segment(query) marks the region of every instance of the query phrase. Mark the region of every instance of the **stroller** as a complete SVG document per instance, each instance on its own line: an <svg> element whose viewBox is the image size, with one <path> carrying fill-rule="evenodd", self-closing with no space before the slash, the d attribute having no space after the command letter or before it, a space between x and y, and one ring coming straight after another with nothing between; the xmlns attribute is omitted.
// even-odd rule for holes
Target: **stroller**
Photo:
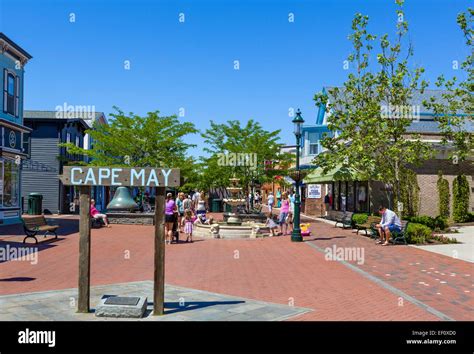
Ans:
<svg viewBox="0 0 474 354"><path fill-rule="evenodd" d="M173 240L177 243L179 243L179 230L178 219L176 216L174 223L173 222L172 234L173 236L171 241L173 241Z"/></svg>

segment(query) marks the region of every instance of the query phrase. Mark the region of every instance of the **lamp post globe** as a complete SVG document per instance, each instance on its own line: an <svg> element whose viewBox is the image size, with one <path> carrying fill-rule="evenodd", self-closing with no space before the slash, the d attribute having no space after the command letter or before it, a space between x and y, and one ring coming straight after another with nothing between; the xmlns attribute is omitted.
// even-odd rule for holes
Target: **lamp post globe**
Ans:
<svg viewBox="0 0 474 354"><path fill-rule="evenodd" d="M296 162L295 171L296 169L295 187L294 226L293 231L291 237L291 242L302 242L303 238L301 234L300 221L301 200L300 195L300 166L299 159L301 143L301 139L302 133L301 131L304 120L301 115L300 109L298 109L295 117L292 121L294 124L294 132L296 139Z"/></svg>

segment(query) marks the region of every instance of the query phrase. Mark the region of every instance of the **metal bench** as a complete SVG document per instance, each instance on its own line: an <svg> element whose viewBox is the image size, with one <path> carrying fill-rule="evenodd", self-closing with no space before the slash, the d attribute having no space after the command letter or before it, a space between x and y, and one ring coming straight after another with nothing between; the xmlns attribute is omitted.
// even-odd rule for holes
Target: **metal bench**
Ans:
<svg viewBox="0 0 474 354"><path fill-rule="evenodd" d="M340 212L340 214L337 214L335 218L336 224L335 222L335 227L337 227L337 224L341 223L343 229L348 228L352 228L352 224L353 222L352 220L353 212Z"/></svg>
<svg viewBox="0 0 474 354"><path fill-rule="evenodd" d="M391 236L390 242L394 243L392 244L397 244L397 241L398 243L400 239L406 246L407 244L406 235L409 222L405 220L402 220L401 223L401 231L399 232L393 232Z"/></svg>
<svg viewBox="0 0 474 354"><path fill-rule="evenodd" d="M407 234L407 230L409 222L405 220L401 220L401 231L399 232L392 232L391 235L390 242L394 244L400 243L407 244L406 236ZM373 223L371 227L371 234L370 236L374 238L378 238L379 236L377 229L376 230L375 225L376 223Z"/></svg>
<svg viewBox="0 0 474 354"><path fill-rule="evenodd" d="M44 232L44 237L46 237L48 233L54 234L56 240L58 236L56 231L59 227L59 225L48 224L44 216L40 215L41 216L36 216L21 218L26 236L23 240L24 244L28 238L34 238L37 244L38 242L37 236L39 232Z"/></svg>

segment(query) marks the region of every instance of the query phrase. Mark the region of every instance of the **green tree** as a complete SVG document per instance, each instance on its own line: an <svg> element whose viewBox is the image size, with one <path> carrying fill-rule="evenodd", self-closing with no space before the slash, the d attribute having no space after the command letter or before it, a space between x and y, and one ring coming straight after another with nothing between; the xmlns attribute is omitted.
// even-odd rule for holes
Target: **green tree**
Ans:
<svg viewBox="0 0 474 354"><path fill-rule="evenodd" d="M448 81L443 75L439 76L437 81L436 86L447 91L441 95L441 98L431 97L429 101L425 101L424 105L428 108L432 109L439 124L439 128L443 135L442 142L445 145L452 144L451 157L456 164L464 160L473 155L474 143L474 137L472 133L468 128L466 121L474 122L474 13L474 9L470 8L464 13L460 13L457 17L457 22L460 28L463 33L469 54L461 65L461 69L465 72L465 79L458 84L458 79L454 77Z"/></svg>
<svg viewBox="0 0 474 354"><path fill-rule="evenodd" d="M144 117L131 113L127 115L115 106L116 113L111 114L112 118L109 125L94 124L94 128L86 131L94 142L91 149L80 148L70 143L61 145L66 147L69 153L87 156L88 160L82 164L97 166L140 166L167 167L180 168L182 177L192 172L193 159L186 156L187 149L195 145L186 142L186 136L198 132L192 123L179 121L176 115L170 116L160 116L158 111L150 112Z"/></svg>
<svg viewBox="0 0 474 354"><path fill-rule="evenodd" d="M236 120L232 120L222 124L211 121L211 127L201 134L208 146L204 149L210 156L202 159L201 170L201 187L223 187L229 185L229 178L235 176L241 179L240 183L248 190L252 180L262 183L272 180L275 175L279 174L288 167L292 159L292 155L280 153L281 145L279 136L280 130L270 131L265 130L259 123L251 119L246 124ZM264 165L265 161L277 161L280 170L265 170Z"/></svg>
<svg viewBox="0 0 474 354"><path fill-rule="evenodd" d="M465 175L458 175L453 181L453 220L456 222L466 222L469 218L469 200L470 196L469 187L469 183Z"/></svg>
<svg viewBox="0 0 474 354"><path fill-rule="evenodd" d="M396 13L396 33L392 41L386 33L380 37L380 51L374 59L373 44L377 36L367 32L369 17L356 13L352 23L352 32L349 36L354 49L347 59L352 69L342 87L331 88L328 96L322 92L315 95L316 105L325 105L330 113L328 117L328 126L333 134L324 136L322 144L328 151L317 156L314 162L327 171L341 164L355 168L369 181L376 180L384 181L393 185L395 201L402 200L401 191L402 170L411 165L417 165L432 155L429 145L421 140L419 135L412 134L407 138L407 129L415 117L416 107L411 106L411 100L415 92L424 90L426 83L420 79L424 68L410 68L408 60L413 54L412 46L407 42L408 24L402 9L403 1L397 1L399 7ZM377 61L376 69L371 69L370 63Z"/></svg>
<svg viewBox="0 0 474 354"><path fill-rule="evenodd" d="M439 171L438 176L437 186L439 198L438 201L439 215L444 218L450 218L450 197L449 182L443 176L441 171Z"/></svg>

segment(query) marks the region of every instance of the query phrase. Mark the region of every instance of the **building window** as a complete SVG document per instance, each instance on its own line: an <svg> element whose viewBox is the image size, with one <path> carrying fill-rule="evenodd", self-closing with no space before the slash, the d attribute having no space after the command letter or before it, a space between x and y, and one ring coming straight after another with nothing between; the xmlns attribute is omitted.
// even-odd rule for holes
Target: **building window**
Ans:
<svg viewBox="0 0 474 354"><path fill-rule="evenodd" d="M4 101L3 108L4 112L19 118L19 88L19 77L4 69Z"/></svg>
<svg viewBox="0 0 474 354"><path fill-rule="evenodd" d="M340 210L344 212L347 211L347 186L346 182L339 182L340 184Z"/></svg>
<svg viewBox="0 0 474 354"><path fill-rule="evenodd" d="M355 191L354 193L355 183L351 181L349 182L347 182L347 211L354 212L355 212L354 195Z"/></svg>
<svg viewBox="0 0 474 354"><path fill-rule="evenodd" d="M317 155L319 152L319 133L310 133L308 134L309 146L309 154L312 155Z"/></svg>
<svg viewBox="0 0 474 354"><path fill-rule="evenodd" d="M2 183L0 190L0 202L3 207L19 207L19 166L12 160L3 159L5 160L0 161L0 180Z"/></svg>
<svg viewBox="0 0 474 354"><path fill-rule="evenodd" d="M368 210L368 182L366 181L360 181L356 182L356 210L360 212L367 212Z"/></svg>
<svg viewBox="0 0 474 354"><path fill-rule="evenodd" d="M28 157L29 159L31 156L31 134L29 133L23 133L23 147L22 145L23 150L22 150Z"/></svg>

